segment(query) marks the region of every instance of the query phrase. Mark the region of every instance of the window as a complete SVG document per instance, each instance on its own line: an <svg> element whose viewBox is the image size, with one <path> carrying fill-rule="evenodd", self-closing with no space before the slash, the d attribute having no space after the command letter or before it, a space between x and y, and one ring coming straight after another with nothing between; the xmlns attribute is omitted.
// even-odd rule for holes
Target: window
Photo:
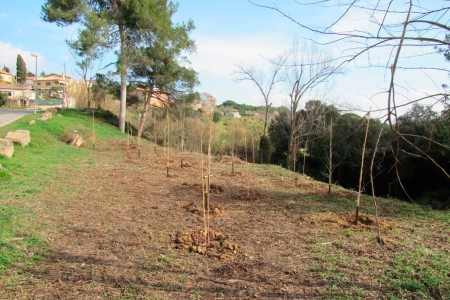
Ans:
<svg viewBox="0 0 450 300"><path fill-rule="evenodd" d="M12 92L8 92L8 96L11 97L12 97Z"/></svg>
<svg viewBox="0 0 450 300"><path fill-rule="evenodd" d="M39 81L37 84L38 86L42 84L40 83Z"/></svg>
<svg viewBox="0 0 450 300"><path fill-rule="evenodd" d="M46 82L46 86L51 86L51 82Z"/></svg>

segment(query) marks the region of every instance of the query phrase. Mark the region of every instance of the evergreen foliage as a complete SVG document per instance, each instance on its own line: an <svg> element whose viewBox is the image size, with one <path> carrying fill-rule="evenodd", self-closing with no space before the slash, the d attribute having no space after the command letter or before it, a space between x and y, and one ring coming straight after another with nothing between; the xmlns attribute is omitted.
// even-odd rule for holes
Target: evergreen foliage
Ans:
<svg viewBox="0 0 450 300"><path fill-rule="evenodd" d="M16 69L16 74L17 82L20 84L22 84L26 82L27 74L27 70L25 62L20 54L17 56Z"/></svg>
<svg viewBox="0 0 450 300"><path fill-rule="evenodd" d="M271 151L272 149L271 142L268 136L263 135L263 136L260 137L259 146L259 151L260 149L259 155L261 163L267 163L270 161Z"/></svg>
<svg viewBox="0 0 450 300"><path fill-rule="evenodd" d="M220 119L221 121L223 114L218 111L214 111L213 116L213 120L215 123L220 122Z"/></svg>
<svg viewBox="0 0 450 300"><path fill-rule="evenodd" d="M8 100L8 98L6 94L2 92L0 92L0 107L6 105L6 104Z"/></svg>
<svg viewBox="0 0 450 300"><path fill-rule="evenodd" d="M178 5L170 1L164 0L138 0L118 1L112 0L108 1L100 0L47 0L42 7L42 17L44 21L53 22L60 26L65 26L82 22L83 28L80 33L89 32L91 28L95 28L95 32L103 32L100 48L106 48L111 49L117 47L117 70L120 74L120 94L119 131L125 132L125 125L127 80L128 72L131 66L138 65L143 62L138 60L143 56L137 52L151 51L148 46L153 37L161 35L161 31L168 28L171 16L176 12ZM190 20L188 23L176 27L178 28L193 28L193 24ZM160 49L169 45L163 44L154 43L153 46ZM169 34L180 34L183 29L179 29ZM84 38L81 34L78 38Z"/></svg>
<svg viewBox="0 0 450 300"><path fill-rule="evenodd" d="M407 113L399 117L397 125L400 133L405 135L406 140L399 139L389 130L389 126L376 119L371 119L364 163L366 167L364 171L363 184L365 193L371 193L369 166L374 155L374 187L376 196L390 196L406 200L410 197L418 202L438 208L449 208L450 204L448 182L449 178L444 172L450 173L450 148L441 145L448 145L450 126L448 107L440 114L433 112L430 108L415 104ZM328 125L331 114L333 118L333 160L335 164L332 181L346 188L356 189L358 185L362 149L365 132L364 119L356 114L350 113L340 114L334 109L327 112L326 122ZM329 146L329 134L316 133L309 136L307 148L304 140L300 141L298 147L307 149L303 152L306 157L306 174L324 182L328 182ZM288 146L287 137L291 129L285 113L281 114L273 120L269 128L269 134L273 147L271 162L275 164L286 166ZM304 160L300 153L297 157L297 171ZM425 153L444 169L442 170L424 156ZM382 135L377 150L375 147L380 131L383 127ZM396 171L395 166L396 158L400 167ZM403 151L394 152L397 146Z"/></svg>

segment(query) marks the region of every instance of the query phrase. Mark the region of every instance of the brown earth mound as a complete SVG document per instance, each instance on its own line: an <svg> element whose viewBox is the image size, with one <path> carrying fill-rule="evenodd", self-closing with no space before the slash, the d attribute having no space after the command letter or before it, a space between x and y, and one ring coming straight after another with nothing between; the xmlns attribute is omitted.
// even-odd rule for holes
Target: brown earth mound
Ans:
<svg viewBox="0 0 450 300"><path fill-rule="evenodd" d="M355 212L349 212L340 214L336 214L332 212L325 212L327 213L314 214L309 216L305 216L301 218L302 222L311 223L309 224L320 226L329 225L327 226L334 227L347 228L356 226L355 217ZM366 228L368 229L377 227L377 221L375 216L370 216L363 214L359 214L358 219L358 226L362 228ZM388 221L384 219L378 218L378 225L383 229L391 229L392 225Z"/></svg>
<svg viewBox="0 0 450 300"><path fill-rule="evenodd" d="M224 192L224 188L222 186L214 184L210 184L210 193L214 194L218 194ZM202 191L202 185L197 183L193 184L183 183L180 185L185 186L192 188L193 190L197 190L201 195ZM206 185L205 187L205 193L206 191Z"/></svg>
<svg viewBox="0 0 450 300"><path fill-rule="evenodd" d="M201 215L203 215L203 208L201 204L196 204L193 202L191 202L191 203L183 207L184 208L189 212ZM221 206L217 205L214 205L210 204L209 211L210 215L220 215L224 214L224 210Z"/></svg>
<svg viewBox="0 0 450 300"><path fill-rule="evenodd" d="M232 197L232 199L244 201L252 201L265 200L269 198L269 196L260 192L261 191L253 190L239 190L239 191L235 193Z"/></svg>
<svg viewBox="0 0 450 300"><path fill-rule="evenodd" d="M205 234L204 232L199 230L200 231L188 232L177 232L175 239L175 248L178 249L187 250L194 253L204 254L215 259L226 260L235 260L237 253L237 244L231 242L228 236L222 233L218 232L209 231L209 234Z"/></svg>

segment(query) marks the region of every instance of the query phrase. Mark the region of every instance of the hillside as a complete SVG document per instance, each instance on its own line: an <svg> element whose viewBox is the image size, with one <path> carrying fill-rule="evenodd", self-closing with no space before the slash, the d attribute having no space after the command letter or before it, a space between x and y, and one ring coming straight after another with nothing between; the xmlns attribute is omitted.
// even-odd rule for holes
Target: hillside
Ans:
<svg viewBox="0 0 450 300"><path fill-rule="evenodd" d="M331 299L450 299L450 213L390 199L377 199L379 216L378 229L372 197L363 197L359 225L354 224L356 193L336 186L328 196L328 186L276 166L247 164L237 159L232 173L231 156L212 157L211 164L210 242L207 246L203 237L202 194L202 157L197 153L168 153L163 148L142 140L139 157L136 144L101 119L95 119L94 132L91 114L67 110L47 121L38 121L33 127L26 124L36 116L31 115L0 129L0 137L15 129L30 129L32 140L28 147L18 148L11 159L0 157L0 210L0 247L0 299L9 299ZM86 147L76 148L62 142L75 131L87 141Z"/></svg>

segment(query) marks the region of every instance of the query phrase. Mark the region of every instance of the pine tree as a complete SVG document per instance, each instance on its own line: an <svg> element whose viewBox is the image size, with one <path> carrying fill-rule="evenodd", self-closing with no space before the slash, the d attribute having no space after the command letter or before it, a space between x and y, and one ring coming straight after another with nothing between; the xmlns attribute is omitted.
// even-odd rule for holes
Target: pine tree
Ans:
<svg viewBox="0 0 450 300"><path fill-rule="evenodd" d="M104 42L108 47L104 49L109 51L117 47L117 53L118 57L117 69L120 74L120 93L119 130L125 133L126 98L128 70L136 63L134 55L134 51L142 46L146 47L144 40L158 33L154 32L169 18L176 12L179 4L166 0L64 0L46 0L42 7L41 17L44 21L57 24L59 26L65 26L78 23L82 25L82 31L91 29L93 25L101 25L99 29L107 30L107 38Z"/></svg>
<svg viewBox="0 0 450 300"><path fill-rule="evenodd" d="M10 71L11 70L7 67L5 66L7 65L4 65L3 70L9 73Z"/></svg>
<svg viewBox="0 0 450 300"><path fill-rule="evenodd" d="M23 59L20 54L17 57L16 70L17 70L16 74L17 80L17 82L22 84L25 83L27 75L27 72L26 65Z"/></svg>

